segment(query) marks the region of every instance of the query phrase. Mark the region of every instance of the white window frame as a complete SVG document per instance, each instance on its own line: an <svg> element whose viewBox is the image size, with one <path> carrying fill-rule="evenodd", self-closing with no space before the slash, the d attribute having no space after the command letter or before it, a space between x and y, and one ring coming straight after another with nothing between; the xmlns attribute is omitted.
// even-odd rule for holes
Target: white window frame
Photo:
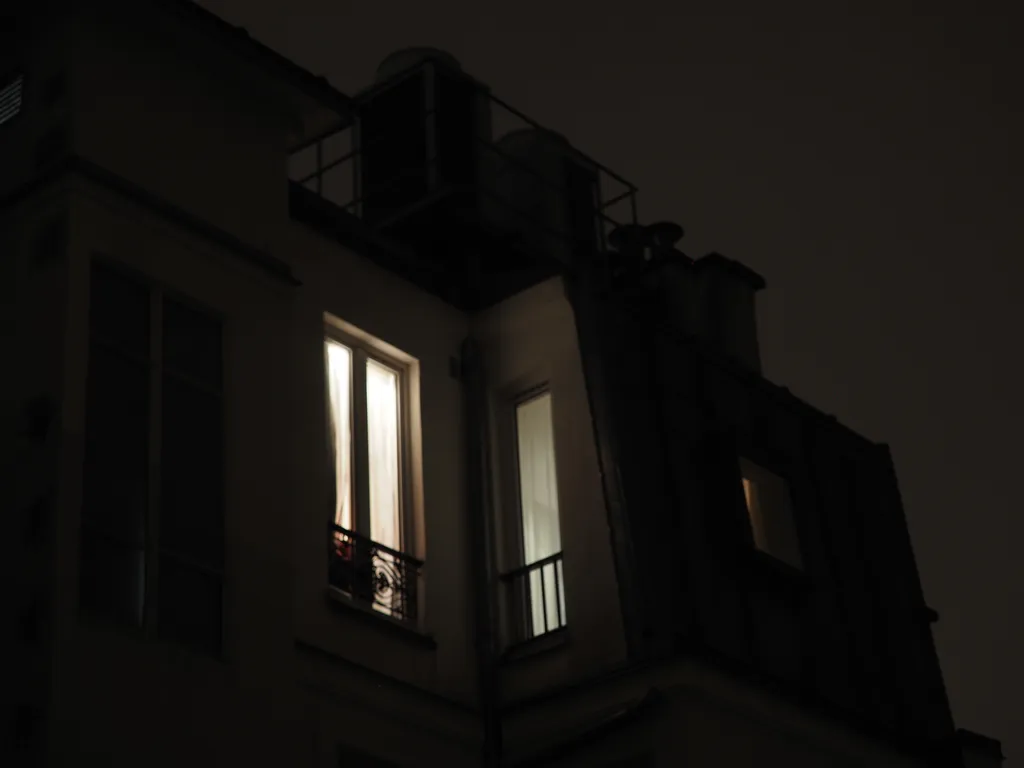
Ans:
<svg viewBox="0 0 1024 768"><path fill-rule="evenodd" d="M553 566L546 566L538 572L543 580L551 567L557 570L556 581L562 602L556 610L557 622L540 631L532 625L533 589L523 580L532 581L531 577L517 576L511 581L507 581L509 574L523 574L529 567L547 558L527 562L525 557L524 514L521 492L518 413L520 407L544 396L551 398L552 414L552 433L556 431L555 400L550 380L544 378L540 383L506 388L499 395L497 436L499 461L500 512L501 524L496 528L503 541L499 544L502 578L506 581L501 599L504 627L504 642L507 647L545 637L567 627L566 588L564 573L564 540L562 501L562 479L558 468L557 437L555 441L555 478L558 503L559 553L563 557ZM549 604L552 596L546 596Z"/></svg>
<svg viewBox="0 0 1024 768"><path fill-rule="evenodd" d="M417 479L414 467L418 466L414 425L417 419L414 386L418 379L418 362L409 355L338 318L327 315L323 342L326 422L330 425L331 411L327 372L327 344L332 341L347 347L352 353L351 414L352 444L352 532L370 539L370 489L366 399L366 365L372 360L396 372L398 380L399 506L399 552L419 558L422 553L418 550ZM331 471L331 499L335 498L336 478ZM336 506L331 506L331 522L337 525ZM333 455L334 448L328 435L329 455Z"/></svg>

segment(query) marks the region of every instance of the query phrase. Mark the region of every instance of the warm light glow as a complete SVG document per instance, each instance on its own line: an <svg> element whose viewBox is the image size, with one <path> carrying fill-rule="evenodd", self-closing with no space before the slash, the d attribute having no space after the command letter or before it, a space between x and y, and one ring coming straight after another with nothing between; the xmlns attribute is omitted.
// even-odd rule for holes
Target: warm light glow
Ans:
<svg viewBox="0 0 1024 768"><path fill-rule="evenodd" d="M783 478L742 457L740 461L744 494L755 546L760 550L797 568L801 567L801 559L788 485Z"/></svg>
<svg viewBox="0 0 1024 768"><path fill-rule="evenodd" d="M759 494L757 485L751 480L743 477L743 486L747 509L751 524L755 546L763 551L768 551L768 545L765 532L764 520L762 514Z"/></svg>
<svg viewBox="0 0 1024 768"><path fill-rule="evenodd" d="M371 359L367 361L366 380L370 507L370 538L395 550L401 550L400 456L399 451L400 429L399 394L399 376L397 372Z"/></svg>
<svg viewBox="0 0 1024 768"><path fill-rule="evenodd" d="M354 529L353 508L352 404L352 353L350 349L332 340L326 342L327 369L330 412L330 435L333 451L336 495L334 519L337 525L350 530Z"/></svg>
<svg viewBox="0 0 1024 768"><path fill-rule="evenodd" d="M530 564L561 551L555 455L550 393L545 393L518 406L516 412L521 513L524 562ZM532 623L530 637L565 624L564 590L555 587L562 584L561 563L557 562L531 573L529 579L529 596Z"/></svg>

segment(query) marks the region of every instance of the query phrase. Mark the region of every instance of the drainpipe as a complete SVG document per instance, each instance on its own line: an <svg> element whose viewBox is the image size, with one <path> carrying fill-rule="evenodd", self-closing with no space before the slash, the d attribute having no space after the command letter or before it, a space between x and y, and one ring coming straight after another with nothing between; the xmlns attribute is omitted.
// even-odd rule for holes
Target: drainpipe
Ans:
<svg viewBox="0 0 1024 768"><path fill-rule="evenodd" d="M483 744L482 765L491 768L501 765L502 733L499 705L499 680L497 672L495 593L497 582L495 576L492 527L493 521L487 382L478 342L471 336L463 341L461 351L461 369L464 399L466 436L465 445L467 528L470 533L471 582L474 586L475 646L478 665L479 696L483 730Z"/></svg>

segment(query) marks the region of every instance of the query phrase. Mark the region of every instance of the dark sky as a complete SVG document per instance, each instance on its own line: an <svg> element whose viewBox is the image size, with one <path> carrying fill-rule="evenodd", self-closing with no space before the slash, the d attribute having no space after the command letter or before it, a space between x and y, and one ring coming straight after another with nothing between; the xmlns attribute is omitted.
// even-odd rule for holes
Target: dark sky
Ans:
<svg viewBox="0 0 1024 768"><path fill-rule="evenodd" d="M203 0L207 7L350 94L371 82L378 61L395 48L426 44L447 49L498 95L639 186L642 220L675 219L688 230L681 247L694 257L715 249L763 273L769 288L761 295L760 330L766 376L871 438L892 444L927 600L942 616L935 635L957 724L1003 740L1009 768L1024 766L1024 621L1024 570L1020 558L1024 520L1016 486L1024 473L1022 394L1024 242L1021 226L1024 119L1021 84L1024 56L1013 47L1023 19L972 3L937 17L941 3L865 2L857 15L813 15L814 3L781 11L777 3L698 4L643 0L603 5L582 0L525 0L501 4L482 0Z"/></svg>

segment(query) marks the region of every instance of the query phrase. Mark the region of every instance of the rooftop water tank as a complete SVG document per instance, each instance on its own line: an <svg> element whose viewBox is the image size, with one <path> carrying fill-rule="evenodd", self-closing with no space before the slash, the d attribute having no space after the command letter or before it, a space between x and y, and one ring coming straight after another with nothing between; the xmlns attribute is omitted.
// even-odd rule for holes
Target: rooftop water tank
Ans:
<svg viewBox="0 0 1024 768"><path fill-rule="evenodd" d="M475 184L478 176L481 141L490 141L489 100L486 88L464 73L456 58L443 51L423 47L401 50L391 54L378 67L375 85L359 97L360 194L363 218L373 223L384 223L428 202L435 194L450 188Z"/></svg>
<svg viewBox="0 0 1024 768"><path fill-rule="evenodd" d="M554 258L568 265L580 257L591 258L599 248L598 193L598 169L563 137L547 130L532 128L510 132L496 141L494 157L487 172L488 190L485 213L489 222L500 229L515 234L538 255Z"/></svg>

